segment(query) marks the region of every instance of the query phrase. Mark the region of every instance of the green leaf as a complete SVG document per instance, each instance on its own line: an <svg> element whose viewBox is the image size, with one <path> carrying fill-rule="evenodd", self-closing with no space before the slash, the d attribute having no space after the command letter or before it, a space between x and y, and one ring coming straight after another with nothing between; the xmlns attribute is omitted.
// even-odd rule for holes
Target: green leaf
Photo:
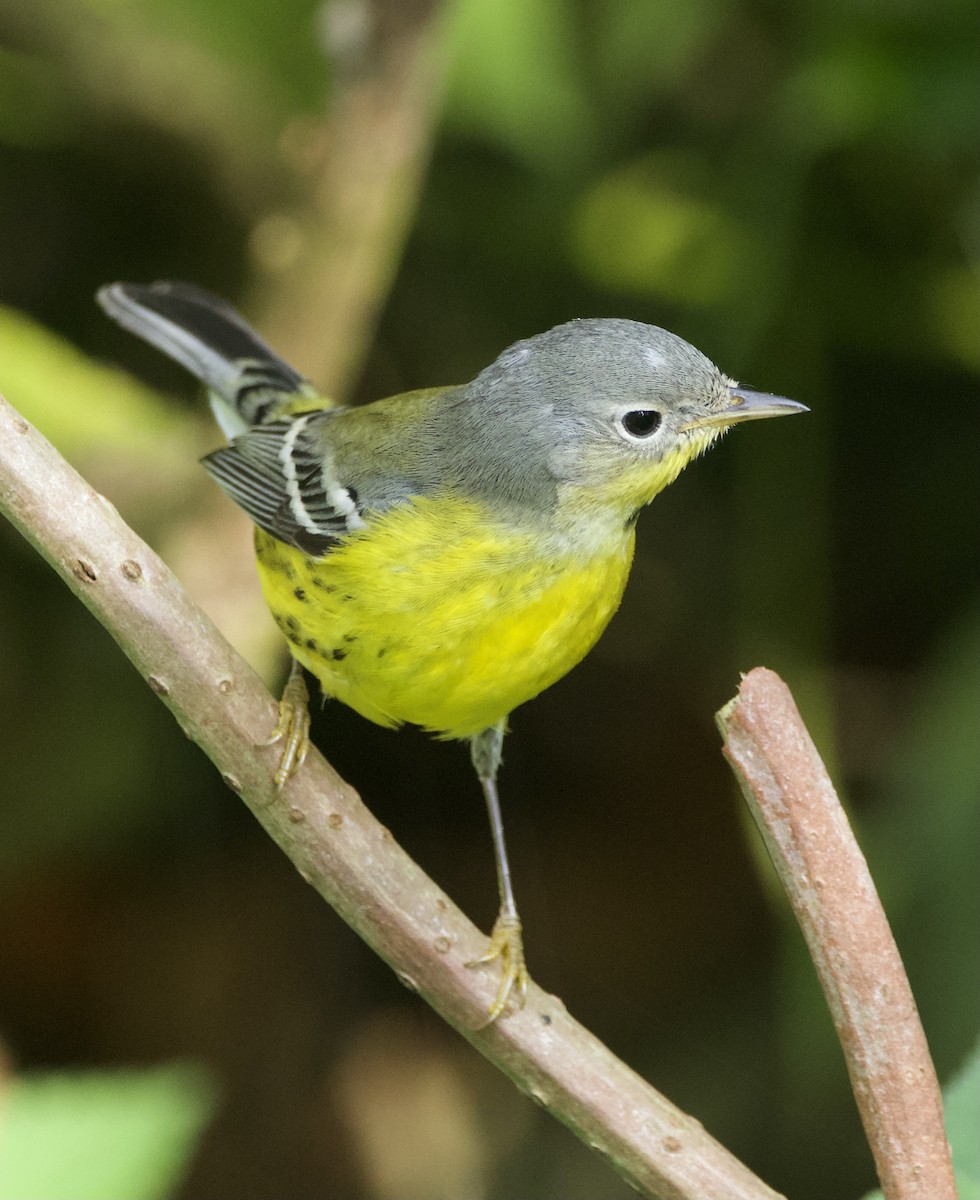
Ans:
<svg viewBox="0 0 980 1200"><path fill-rule="evenodd" d="M5 397L70 459L93 446L107 453L116 449L139 450L156 455L170 437L179 436L186 423L179 407L124 373L92 361L70 343L17 310L0 306L0 387Z"/></svg>
<svg viewBox="0 0 980 1200"><path fill-rule="evenodd" d="M980 1079L980 1043L944 1093L947 1132L952 1149L954 1166L961 1200L980 1200Z"/></svg>
<svg viewBox="0 0 980 1200"><path fill-rule="evenodd" d="M180 1063L152 1070L28 1075L16 1081L10 1091L0 1142L0 1200L158 1200L171 1194L181 1180L202 1129L214 1111L217 1094L209 1077L200 1069Z"/></svg>
<svg viewBox="0 0 980 1200"><path fill-rule="evenodd" d="M470 132L487 134L526 162L533 170L560 171L586 160L596 142L596 123L585 91L575 44L575 21L571 9L559 0L461 0L454 12L449 31L452 68L446 110L449 123Z"/></svg>
<svg viewBox="0 0 980 1200"><path fill-rule="evenodd" d="M573 259L584 276L604 287L697 306L719 304L745 284L752 250L751 233L702 188L703 165L691 155L667 152L648 156L602 178L584 194L572 219L571 238Z"/></svg>

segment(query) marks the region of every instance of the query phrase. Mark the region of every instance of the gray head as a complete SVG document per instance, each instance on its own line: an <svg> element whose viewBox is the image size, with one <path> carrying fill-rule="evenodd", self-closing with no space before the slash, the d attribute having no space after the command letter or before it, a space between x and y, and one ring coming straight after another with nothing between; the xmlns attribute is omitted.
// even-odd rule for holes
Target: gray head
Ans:
<svg viewBox="0 0 980 1200"><path fill-rule="evenodd" d="M509 347L464 389L455 410L466 478L482 475L492 492L541 501L543 491L565 484L620 491L628 508L637 509L674 478L680 469L731 423L753 417L802 409L792 402L742 391L690 343L663 329L628 320L590 319L573 321Z"/></svg>

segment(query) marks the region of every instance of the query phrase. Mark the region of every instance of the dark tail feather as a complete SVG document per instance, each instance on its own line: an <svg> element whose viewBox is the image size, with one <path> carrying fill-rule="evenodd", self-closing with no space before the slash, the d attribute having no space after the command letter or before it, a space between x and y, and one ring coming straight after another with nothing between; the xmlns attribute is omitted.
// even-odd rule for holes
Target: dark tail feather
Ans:
<svg viewBox="0 0 980 1200"><path fill-rule="evenodd" d="M161 282L148 285L119 283L104 286L97 294L100 305L120 325L157 347L202 380L223 405L214 407L216 416L229 437L278 413L282 399L304 392L314 396L313 388L291 367L276 355L227 303L203 289L187 283ZM230 408L238 419L226 420L225 407Z"/></svg>

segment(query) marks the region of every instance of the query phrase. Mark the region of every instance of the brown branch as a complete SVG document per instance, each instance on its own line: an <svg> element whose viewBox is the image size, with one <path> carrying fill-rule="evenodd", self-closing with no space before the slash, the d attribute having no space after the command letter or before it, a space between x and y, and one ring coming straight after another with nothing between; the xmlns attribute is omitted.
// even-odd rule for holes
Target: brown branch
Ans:
<svg viewBox="0 0 980 1200"><path fill-rule="evenodd" d="M909 983L866 864L827 773L785 684L772 672L758 667L743 679L738 695L716 715L725 742L724 753L732 766L800 924L832 1014L886 1200L955 1200L956 1190L944 1126L939 1087Z"/></svg>
<svg viewBox="0 0 980 1200"><path fill-rule="evenodd" d="M283 140L299 173L303 197L294 211L275 214L260 224L251 242L263 274L258 306L259 323L277 351L331 395L344 398L370 340L371 332L396 270L423 183L443 89L444 67L444 0L349 0L323 9L323 41L333 66L331 99L323 121L306 129L297 123Z"/></svg>
<svg viewBox="0 0 980 1200"><path fill-rule="evenodd" d="M191 738L198 743L302 875L405 982L533 1098L612 1164L641 1194L673 1200L771 1200L777 1195L706 1133L698 1122L673 1106L570 1017L559 1000L532 985L526 1009L481 1029L496 986L493 972L469 970L464 964L484 950L485 938L394 841L320 755L313 753L279 800L271 785L276 750L258 747L274 725L275 704L257 677L189 598L165 565L16 411L0 399L0 508L104 625Z"/></svg>

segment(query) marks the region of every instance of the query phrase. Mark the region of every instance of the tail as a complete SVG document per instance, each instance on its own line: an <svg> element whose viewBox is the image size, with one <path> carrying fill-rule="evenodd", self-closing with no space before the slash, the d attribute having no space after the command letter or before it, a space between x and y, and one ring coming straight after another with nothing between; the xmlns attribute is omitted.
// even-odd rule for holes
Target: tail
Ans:
<svg viewBox="0 0 980 1200"><path fill-rule="evenodd" d="M207 386L215 417L229 441L250 427L300 409L328 406L303 377L274 353L230 306L204 289L182 282L160 282L146 285L115 282L98 290L97 299L110 317L187 368Z"/></svg>

